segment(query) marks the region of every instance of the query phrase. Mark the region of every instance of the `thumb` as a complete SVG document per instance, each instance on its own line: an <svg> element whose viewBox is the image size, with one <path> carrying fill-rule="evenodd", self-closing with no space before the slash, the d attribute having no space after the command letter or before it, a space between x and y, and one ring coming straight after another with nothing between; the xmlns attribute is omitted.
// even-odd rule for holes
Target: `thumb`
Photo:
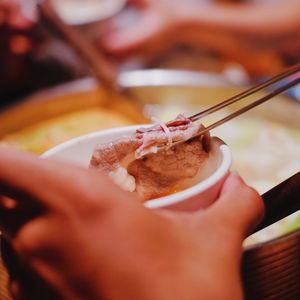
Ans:
<svg viewBox="0 0 300 300"><path fill-rule="evenodd" d="M224 184L219 198L209 209L213 216L220 220L222 226L229 226L233 232L239 237L243 239L255 228L261 220L264 214L264 205L262 199L256 190L246 185L240 176L234 173L231 173Z"/></svg>

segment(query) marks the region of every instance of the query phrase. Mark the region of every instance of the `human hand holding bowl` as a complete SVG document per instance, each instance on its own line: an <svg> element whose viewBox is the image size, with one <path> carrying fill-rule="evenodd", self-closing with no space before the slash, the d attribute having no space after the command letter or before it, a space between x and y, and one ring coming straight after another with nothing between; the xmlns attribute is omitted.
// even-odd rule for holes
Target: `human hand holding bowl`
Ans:
<svg viewBox="0 0 300 300"><path fill-rule="evenodd" d="M263 215L263 207L262 200L256 192L245 184L239 176L232 174L228 177L217 201L208 208L192 213L174 212L163 210L152 211L144 207L133 194L121 190L101 173L49 159L40 159L34 156L16 151L8 147L0 147L0 192L2 196L15 199L15 205L6 205L9 201L1 199L0 217L1 229L14 250L19 263L31 274L40 278L59 295L57 299L225 299L242 299L242 291L240 275L240 261L242 253L242 242L249 231L254 227ZM20 285L22 274L13 274L14 284L23 294L36 288L36 286Z"/></svg>

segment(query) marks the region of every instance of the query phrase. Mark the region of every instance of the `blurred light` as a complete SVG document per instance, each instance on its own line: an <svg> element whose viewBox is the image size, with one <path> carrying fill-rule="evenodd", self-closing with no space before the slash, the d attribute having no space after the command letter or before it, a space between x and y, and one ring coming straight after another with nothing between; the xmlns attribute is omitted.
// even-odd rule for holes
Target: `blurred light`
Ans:
<svg viewBox="0 0 300 300"><path fill-rule="evenodd" d="M224 67L222 74L232 82L237 85L248 85L250 82L250 78L246 70L241 64L233 62L228 62Z"/></svg>
<svg viewBox="0 0 300 300"><path fill-rule="evenodd" d="M9 48L12 53L16 55L22 55L28 53L31 49L32 48L32 44L28 37L27 37L23 35L16 35L12 37L9 42Z"/></svg>

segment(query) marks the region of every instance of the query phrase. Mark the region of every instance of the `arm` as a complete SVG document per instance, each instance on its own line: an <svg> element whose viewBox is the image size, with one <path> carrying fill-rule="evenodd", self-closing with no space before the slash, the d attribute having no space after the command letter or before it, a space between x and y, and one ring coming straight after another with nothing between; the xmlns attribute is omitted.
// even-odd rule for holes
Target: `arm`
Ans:
<svg viewBox="0 0 300 300"><path fill-rule="evenodd" d="M202 7L195 7L192 5L186 5L177 11L179 18L184 26L188 26L194 30L202 30L204 29L226 32L230 34L239 34L257 38L275 38L299 32L300 28L300 8L299 1L295 0L288 1L280 1L269 4L260 4L254 3L227 5L209 5Z"/></svg>
<svg viewBox="0 0 300 300"><path fill-rule="evenodd" d="M144 4L141 8L142 14L138 21L131 26L111 29L102 40L103 45L110 53L122 58L135 55L140 55L150 60L179 44L184 44L198 48L211 50L228 60L239 62L253 75L260 75L273 74L280 71L284 67L279 54L282 53L293 56L297 55L300 49L300 23L299 19L300 9L299 2L295 0L274 2L273 4L226 4L195 5L179 2L171 5L168 1L143 0Z"/></svg>

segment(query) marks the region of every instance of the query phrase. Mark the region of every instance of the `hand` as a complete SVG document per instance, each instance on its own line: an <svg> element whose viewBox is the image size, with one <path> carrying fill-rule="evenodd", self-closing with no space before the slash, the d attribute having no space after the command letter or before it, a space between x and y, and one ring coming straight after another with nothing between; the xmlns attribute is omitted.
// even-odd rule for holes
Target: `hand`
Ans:
<svg viewBox="0 0 300 300"><path fill-rule="evenodd" d="M107 51L118 56L124 57L141 54L144 56L152 57L158 55L162 52L172 47L180 38L179 29L181 32L181 27L178 10L183 6L177 3L172 5L170 0L131 0L128 2L138 7L140 14L137 21L128 26L121 28L117 25L119 21L119 17L117 16L107 23L106 29L106 33L102 40L102 44Z"/></svg>
<svg viewBox="0 0 300 300"><path fill-rule="evenodd" d="M32 21L25 17L22 13L20 4L18 0L1 0L0 3L0 26L6 25L7 26L16 29L27 29L31 28L32 24L33 24Z"/></svg>
<svg viewBox="0 0 300 300"><path fill-rule="evenodd" d="M141 13L140 18L130 26L119 28L115 25L118 21L118 17L112 20L106 34L103 38L102 45L109 53L123 59L132 56L139 55L150 61L178 45L187 45L193 47L212 51L228 61L236 61L245 67L249 74L254 76L269 75L277 73L283 68L282 54L293 59L297 59L300 48L300 25L299 18L300 8L298 0L280 1L271 4L272 8L265 3L261 4L255 3L238 4L196 3L185 1L133 0L140 7Z"/></svg>
<svg viewBox="0 0 300 300"><path fill-rule="evenodd" d="M7 147L0 147L0 195L13 198L15 202L2 198L0 209L0 224L6 239L10 242L19 262L28 270L37 275L59 294L55 299L75 300L80 299L141 299L145 300L150 299L207 299L242 299L243 295L240 274L240 264L243 240L259 221L263 214L263 202L257 192L247 186L238 175L231 174L224 185L220 197L210 208L193 213L174 212L162 210L154 211L145 208L132 194L121 191L100 173L59 162L39 159L31 155L19 152ZM22 281L15 276L15 285ZM19 286L24 292L27 286Z"/></svg>

